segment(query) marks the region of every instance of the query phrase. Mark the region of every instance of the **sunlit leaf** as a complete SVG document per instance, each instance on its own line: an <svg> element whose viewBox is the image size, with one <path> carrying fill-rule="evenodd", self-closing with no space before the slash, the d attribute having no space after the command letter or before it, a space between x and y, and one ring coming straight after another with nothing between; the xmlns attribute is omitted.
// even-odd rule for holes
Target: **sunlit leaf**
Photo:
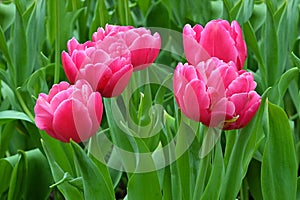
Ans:
<svg viewBox="0 0 300 200"><path fill-rule="evenodd" d="M295 152L293 137L291 128L287 117L284 111L279 107L269 102L268 104L269 132L267 134L267 138L263 155L262 168L262 192L264 198L279 199L296 199L297 183L297 170L298 170Z"/></svg>

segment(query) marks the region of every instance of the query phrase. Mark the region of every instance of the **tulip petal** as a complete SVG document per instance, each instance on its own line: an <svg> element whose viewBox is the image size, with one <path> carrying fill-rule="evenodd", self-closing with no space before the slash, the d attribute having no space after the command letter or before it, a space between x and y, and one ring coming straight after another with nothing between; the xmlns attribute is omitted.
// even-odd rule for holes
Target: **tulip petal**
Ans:
<svg viewBox="0 0 300 200"><path fill-rule="evenodd" d="M74 83L78 72L78 68L75 65L75 64L69 55L69 54L64 51L62 53L62 64L66 75L68 79L71 83Z"/></svg>
<svg viewBox="0 0 300 200"><path fill-rule="evenodd" d="M124 66L119 71L115 72L109 80L106 86L102 92L102 95L105 97L114 97L119 95L123 92L127 85L131 77L133 70L133 68L131 64L128 64Z"/></svg>
<svg viewBox="0 0 300 200"><path fill-rule="evenodd" d="M231 61L236 62L238 54L237 50L235 47L235 43L233 39L231 37L229 32L224 27L219 25L216 23L208 23L203 30L201 34L200 44L201 44L203 48L207 51L209 55L213 57L217 57L225 62L227 62Z"/></svg>
<svg viewBox="0 0 300 200"><path fill-rule="evenodd" d="M53 123L53 127L54 131L59 139L64 142L69 142L71 138L73 140L76 142L80 142L88 138L89 137L85 137L90 134L91 128L91 121L89 117L87 109L82 103L75 99L67 99L60 104L54 114Z"/></svg>

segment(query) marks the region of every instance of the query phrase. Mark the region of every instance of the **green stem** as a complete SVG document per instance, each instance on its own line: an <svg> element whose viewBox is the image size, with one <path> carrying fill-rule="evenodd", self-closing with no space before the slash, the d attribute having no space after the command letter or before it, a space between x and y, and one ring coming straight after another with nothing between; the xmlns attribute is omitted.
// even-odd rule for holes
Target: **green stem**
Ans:
<svg viewBox="0 0 300 200"><path fill-rule="evenodd" d="M99 11L100 25L102 27L106 26L105 25L105 22L103 9L107 9L105 7L104 1L102 0L101 0L97 3L99 3L99 7L97 8L99 8L98 13Z"/></svg>
<svg viewBox="0 0 300 200"><path fill-rule="evenodd" d="M60 14L59 0L56 0L55 5L56 16L55 27L56 30L55 31L56 36L55 45L55 66L54 79L54 83L58 83L59 82L60 68L60 36L59 32L60 22L59 20Z"/></svg>
<svg viewBox="0 0 300 200"><path fill-rule="evenodd" d="M32 121L33 123L34 121L34 117L26 105L18 90L16 88L15 93L17 98L21 106L21 107L25 113Z"/></svg>
<svg viewBox="0 0 300 200"><path fill-rule="evenodd" d="M130 10L129 9L128 0L126 0L124 1L125 11L125 19L126 25L129 25L129 16Z"/></svg>

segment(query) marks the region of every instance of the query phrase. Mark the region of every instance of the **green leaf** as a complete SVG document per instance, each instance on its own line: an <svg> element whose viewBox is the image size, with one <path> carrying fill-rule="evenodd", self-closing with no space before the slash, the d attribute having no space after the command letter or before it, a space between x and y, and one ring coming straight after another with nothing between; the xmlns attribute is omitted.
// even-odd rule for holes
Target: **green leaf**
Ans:
<svg viewBox="0 0 300 200"><path fill-rule="evenodd" d="M295 67L290 69L283 74L281 76L277 83L272 89L270 96L270 100L275 103L281 105L283 104L283 99L286 92L292 81L297 80L295 79L299 77L299 69Z"/></svg>
<svg viewBox="0 0 300 200"><path fill-rule="evenodd" d="M105 24L109 22L109 16L108 11L105 4L104 0L98 0L100 1L96 1L95 10L94 9L93 19L90 26L89 31L89 35L91 35L95 32L96 32L98 27L105 27Z"/></svg>
<svg viewBox="0 0 300 200"><path fill-rule="evenodd" d="M24 24L23 22L21 9L19 3L17 3L19 1L17 1L16 8L16 17L14 25L14 30L13 45L14 43L13 50L13 59L16 72L16 80L17 86L21 86L24 82L26 78L29 74L28 71L28 67L27 63L28 59L27 55L27 45L26 34Z"/></svg>
<svg viewBox="0 0 300 200"><path fill-rule="evenodd" d="M266 5L264 3L260 3L258 4L254 4L254 6L252 14L250 20L246 23L250 23L255 31L256 31L264 24L266 17Z"/></svg>
<svg viewBox="0 0 300 200"><path fill-rule="evenodd" d="M283 67L278 65L279 59L279 55L278 38L275 24L274 20L270 6L267 6L267 14L266 21L264 25L264 34L263 39L264 37L263 43L264 41L264 47L263 51L265 60L265 65L267 68L268 86L272 86L275 82L279 76L279 74Z"/></svg>
<svg viewBox="0 0 300 200"><path fill-rule="evenodd" d="M31 123L33 123L32 121L25 113L13 110L4 110L6 111L1 111L0 114L0 121L3 120L22 120L27 121Z"/></svg>
<svg viewBox="0 0 300 200"><path fill-rule="evenodd" d="M225 171L224 162L222 153L222 149L220 141L220 137L219 140L215 147L214 158L212 164L212 169L211 174L202 196L201 195L201 199L205 200L206 199L219 199L221 190L222 181L224 177Z"/></svg>
<svg viewBox="0 0 300 200"><path fill-rule="evenodd" d="M53 180L52 177L49 165L47 160L40 150L38 149L32 149L34 150L26 151L26 157L28 161L28 176L26 184L26 189L24 193L25 200L26 199L36 199L36 200L49 198L48 197L50 193L50 189L49 187Z"/></svg>
<svg viewBox="0 0 300 200"><path fill-rule="evenodd" d="M8 63L8 68L12 76L12 80L14 80L15 79L14 74L15 76L15 71L12 60L11 56L8 49L7 43L4 32L1 26L0 27L0 49L3 54L5 57Z"/></svg>
<svg viewBox="0 0 300 200"><path fill-rule="evenodd" d="M258 42L254 31L252 27L250 22L248 20L248 22L244 24L243 28L244 28L245 39L249 47L250 47L254 54L258 62L258 67L260 71L262 79L262 84L263 89L266 89L267 85L267 69L266 69L262 55L258 45Z"/></svg>
<svg viewBox="0 0 300 200"><path fill-rule="evenodd" d="M162 27L166 28L170 27L170 17L168 11L166 7L162 2L157 2L159 3L152 4L152 6L148 13L146 17L146 25L149 27Z"/></svg>
<svg viewBox="0 0 300 200"><path fill-rule="evenodd" d="M71 142L71 145L73 149L75 157L75 162L80 171L83 178L84 195L85 199L100 199L98 198L110 200L114 198L114 194L113 187L111 181L112 180L107 180L106 178L95 164L86 154L77 143Z"/></svg>
<svg viewBox="0 0 300 200"><path fill-rule="evenodd" d="M296 199L297 183L297 172L298 168L296 158L293 138L293 134L287 117L285 112L279 107L269 102L268 107L269 115L268 113L269 121L269 133L267 133L267 139L263 155L262 168L262 192L264 198L273 199Z"/></svg>
<svg viewBox="0 0 300 200"><path fill-rule="evenodd" d="M138 2L137 2L140 9L145 16L146 14L149 9L150 4L151 6L151 0L138 0Z"/></svg>
<svg viewBox="0 0 300 200"><path fill-rule="evenodd" d="M27 178L29 178L28 175L28 162L26 158L26 155L24 151L19 151L19 158L17 163L14 167L13 172L12 170L12 175L9 187L8 198L8 200L16 200L23 199L24 197L24 192L23 190L26 186Z"/></svg>
<svg viewBox="0 0 300 200"><path fill-rule="evenodd" d="M247 173L247 180L249 187L250 192L253 197L257 200L261 200L263 199L262 195L261 186L261 163L255 159L252 159L249 165L249 167Z"/></svg>
<svg viewBox="0 0 300 200"><path fill-rule="evenodd" d="M3 157L6 151L7 151L11 141L11 139L14 133L15 133L16 124L15 122L17 121L11 121L13 122L9 122L4 125L0 135L0 157Z"/></svg>
<svg viewBox="0 0 300 200"><path fill-rule="evenodd" d="M45 19L46 11L45 4L46 4L45 0L42 0L35 2L33 11L31 13L26 30L27 41L28 47L28 58L28 74L31 74L36 67L37 69L38 63L39 54L42 48L43 42L46 38L45 29Z"/></svg>
<svg viewBox="0 0 300 200"><path fill-rule="evenodd" d="M182 197L180 198L188 200L191 199L191 177L192 179L191 174L190 166L186 164L191 162L190 161L189 156L189 151L187 151L187 147L189 146L188 131L191 131L188 126L184 123L181 123L181 124L180 128L179 126L177 143L175 149L175 153L178 158L176 161L177 165L180 183L181 188L180 186Z"/></svg>
<svg viewBox="0 0 300 200"><path fill-rule="evenodd" d="M13 171L13 167L11 165L8 161L4 159L0 159L0 176L1 180L0 191L0 199L3 195L3 193L7 192L9 188L10 181L12 172Z"/></svg>
<svg viewBox="0 0 300 200"><path fill-rule="evenodd" d="M70 153L68 158L65 154L65 150L68 148L62 148L64 147L60 145L59 141L56 141L56 143L50 143L51 140L48 139L46 144L43 140L42 145L44 150L47 157L48 162L50 166L53 178L56 183L62 180L66 173L71 174L70 176L75 177L71 175L75 174L74 173L71 166L69 166L70 164L68 161L69 157L73 157ZM57 186L60 191L67 200L72 200L74 199L83 200L84 198L82 191L80 190L75 186L67 181L57 185ZM64 146L70 146L69 144L65 144ZM45 136L44 139L46 138L47 139Z"/></svg>
<svg viewBox="0 0 300 200"><path fill-rule="evenodd" d="M291 52L291 57L290 55L291 60L296 67L300 70L300 58L297 57L294 52Z"/></svg>
<svg viewBox="0 0 300 200"><path fill-rule="evenodd" d="M4 4L0 3L0 27L2 27L3 31L6 31L12 24L14 20L15 14L15 7L13 3L9 4Z"/></svg>

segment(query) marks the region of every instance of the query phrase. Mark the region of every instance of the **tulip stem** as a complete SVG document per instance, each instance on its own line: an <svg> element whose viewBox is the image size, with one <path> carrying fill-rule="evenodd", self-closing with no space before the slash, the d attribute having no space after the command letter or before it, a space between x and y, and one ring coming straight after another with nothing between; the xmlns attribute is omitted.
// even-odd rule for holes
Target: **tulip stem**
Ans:
<svg viewBox="0 0 300 200"><path fill-rule="evenodd" d="M17 98L22 108L25 113L30 119L33 123L34 121L34 117L26 105L17 88L15 91L15 93Z"/></svg>
<svg viewBox="0 0 300 200"><path fill-rule="evenodd" d="M60 38L59 30L60 24L59 20L60 14L59 9L59 0L56 0L55 5L56 16L55 23L55 33L56 37L55 42L55 62L54 79L54 83L58 83L59 81L59 75L60 75L59 71L60 71L59 67L60 67L59 63L60 59Z"/></svg>

